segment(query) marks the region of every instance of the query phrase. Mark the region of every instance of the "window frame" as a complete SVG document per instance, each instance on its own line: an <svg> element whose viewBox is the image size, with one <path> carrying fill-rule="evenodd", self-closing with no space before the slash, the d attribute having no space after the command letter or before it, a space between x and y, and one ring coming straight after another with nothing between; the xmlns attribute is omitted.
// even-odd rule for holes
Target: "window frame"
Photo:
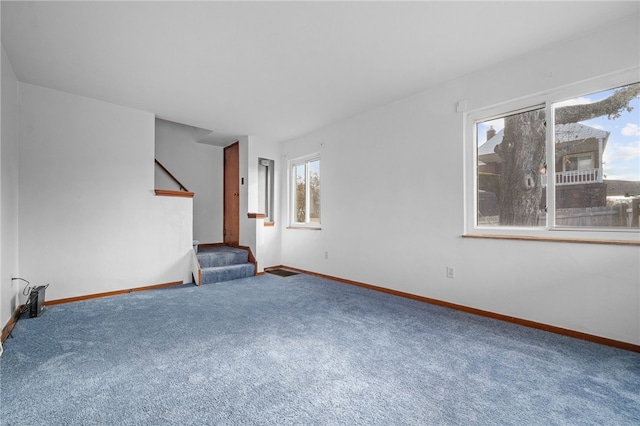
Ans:
<svg viewBox="0 0 640 426"><path fill-rule="evenodd" d="M543 189L546 193L547 207L547 219L545 225L536 227L522 227L478 226L478 168L477 123L499 118L512 114L544 106L548 123L556 123L553 104L567 100L622 86L640 81L640 68L635 68L614 73L529 96L462 113L464 132L464 208L465 214L464 235L470 236L503 237L545 239L566 239L587 240L591 242L602 242L623 241L640 242L640 228L581 228L556 225L555 208L556 202L555 179L548 179L548 183ZM555 176L556 171L555 156L555 133L554 126L550 124L547 128L546 154L547 176Z"/></svg>
<svg viewBox="0 0 640 426"><path fill-rule="evenodd" d="M295 167L302 165L306 165L306 177L305 181L307 190L305 192L305 203L307 215L308 216L310 200L309 181L309 170L308 163L318 161L320 170L322 163L320 153L314 153L289 160L288 163L289 201L288 199L289 206L288 210L289 214L289 228L321 229L322 215L320 211L320 221L318 222L297 222L295 209L296 207L296 174ZM321 192L322 194L322 183L320 186L320 210L322 209Z"/></svg>
<svg viewBox="0 0 640 426"><path fill-rule="evenodd" d="M264 209L265 218L264 219L264 224L269 224L273 225L275 222L274 216L275 208L274 210L275 201L274 197L275 167L275 160L259 157L258 160L258 200L259 210ZM261 170L264 166L265 181L262 183ZM261 203L261 197L264 197L264 203Z"/></svg>

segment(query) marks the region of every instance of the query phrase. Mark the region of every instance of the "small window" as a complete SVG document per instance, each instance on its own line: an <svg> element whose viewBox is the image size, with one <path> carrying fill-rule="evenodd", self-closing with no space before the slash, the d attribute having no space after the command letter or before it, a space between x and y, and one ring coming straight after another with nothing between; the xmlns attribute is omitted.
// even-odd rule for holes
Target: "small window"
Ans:
<svg viewBox="0 0 640 426"><path fill-rule="evenodd" d="M291 185L291 226L297 226L320 227L320 158L314 156L291 161L290 165L291 175L290 179Z"/></svg>
<svg viewBox="0 0 640 426"><path fill-rule="evenodd" d="M593 153L581 153L583 154L568 155L564 155L562 158L563 172L571 171L581 171L594 169Z"/></svg>
<svg viewBox="0 0 640 426"><path fill-rule="evenodd" d="M258 201L259 209L265 214L264 223L274 223L274 198L273 194L274 188L274 161L270 159L258 158Z"/></svg>

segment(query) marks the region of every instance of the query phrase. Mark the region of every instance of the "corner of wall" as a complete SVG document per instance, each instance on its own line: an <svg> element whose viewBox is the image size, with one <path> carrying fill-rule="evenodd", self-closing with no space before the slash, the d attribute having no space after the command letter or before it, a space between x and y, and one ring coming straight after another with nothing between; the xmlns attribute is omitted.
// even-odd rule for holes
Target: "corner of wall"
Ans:
<svg viewBox="0 0 640 426"><path fill-rule="evenodd" d="M279 175L282 168L280 153L280 143L250 136L240 142L241 176L245 177L245 185L241 187L246 209L242 207L243 200L241 200L241 240L243 245L247 245L251 247L258 262L260 271L265 267L279 265L281 257L281 245L280 241L283 216L281 212L279 199L281 195L279 181ZM259 178L258 163L258 158L266 158L274 160L274 221L273 226L264 227L264 219L251 219L247 218L247 213L264 213L258 205Z"/></svg>
<svg viewBox="0 0 640 426"><path fill-rule="evenodd" d="M20 303L18 285L11 278L18 274L18 139L18 82L10 61L3 47L2 48L0 63L1 72L0 89L0 114L1 118L0 151L0 311L0 327L5 326Z"/></svg>

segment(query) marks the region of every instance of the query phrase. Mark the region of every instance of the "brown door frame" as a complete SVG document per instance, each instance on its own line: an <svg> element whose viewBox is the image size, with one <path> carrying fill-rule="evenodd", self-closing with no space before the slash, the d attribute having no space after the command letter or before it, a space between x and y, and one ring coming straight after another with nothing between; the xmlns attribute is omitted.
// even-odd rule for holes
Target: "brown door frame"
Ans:
<svg viewBox="0 0 640 426"><path fill-rule="evenodd" d="M239 246L239 229L240 207L239 199L240 185L239 156L239 142L237 141L224 148L224 160L223 219L223 240L225 245L235 246Z"/></svg>

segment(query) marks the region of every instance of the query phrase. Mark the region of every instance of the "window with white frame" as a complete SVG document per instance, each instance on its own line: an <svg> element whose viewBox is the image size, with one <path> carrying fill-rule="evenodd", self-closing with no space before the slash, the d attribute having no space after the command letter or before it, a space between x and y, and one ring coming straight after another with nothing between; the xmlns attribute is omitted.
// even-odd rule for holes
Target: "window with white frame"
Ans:
<svg viewBox="0 0 640 426"><path fill-rule="evenodd" d="M314 155L290 161L290 213L291 217L290 221L292 226L311 227L320 227L320 189L321 185L320 174L320 159L318 155Z"/></svg>
<svg viewBox="0 0 640 426"><path fill-rule="evenodd" d="M274 160L262 158L258 158L258 203L259 209L265 213L264 223L274 223Z"/></svg>
<svg viewBox="0 0 640 426"><path fill-rule="evenodd" d="M467 117L467 147L473 140L473 148L468 154L468 164L473 164L473 172L467 171L467 233L492 234L538 235L546 231L582 231L590 238L613 239L605 231L616 232L615 237L638 240L640 208L640 90L636 72L634 78L620 76L586 83L510 105L469 113Z"/></svg>

